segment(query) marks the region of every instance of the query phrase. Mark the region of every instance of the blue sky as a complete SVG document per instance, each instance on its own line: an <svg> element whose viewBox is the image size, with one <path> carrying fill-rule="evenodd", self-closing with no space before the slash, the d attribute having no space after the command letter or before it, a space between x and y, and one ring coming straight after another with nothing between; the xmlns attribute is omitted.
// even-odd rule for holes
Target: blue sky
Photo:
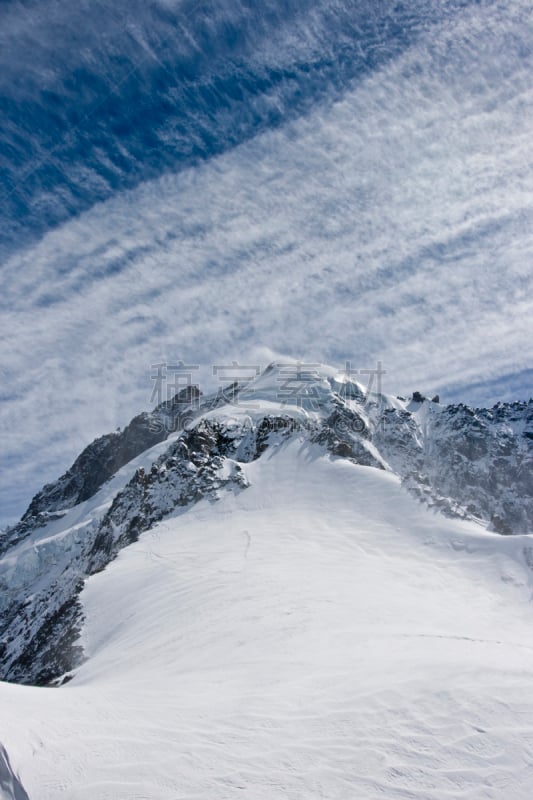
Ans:
<svg viewBox="0 0 533 800"><path fill-rule="evenodd" d="M383 388L391 393L440 392L442 400L481 404L531 396L532 352L533 151L532 12L527 2L308 3L296 2L194 4L78 2L2 3L0 26L3 135L0 151L4 198L0 206L2 238L0 427L2 438L1 520L14 520L43 482L54 479L92 438L127 422L134 413L150 406L152 365L164 359L201 365L203 387L212 388L211 365L234 361L264 365L279 355L369 369L380 359L387 372Z"/></svg>

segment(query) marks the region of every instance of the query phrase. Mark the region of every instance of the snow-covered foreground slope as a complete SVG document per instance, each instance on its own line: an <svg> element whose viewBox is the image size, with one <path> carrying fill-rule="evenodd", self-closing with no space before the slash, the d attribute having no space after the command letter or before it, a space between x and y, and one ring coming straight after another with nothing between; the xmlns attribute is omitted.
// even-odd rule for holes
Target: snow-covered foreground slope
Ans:
<svg viewBox="0 0 533 800"><path fill-rule="evenodd" d="M0 684L0 739L32 800L227 800L239 797L251 800L378 800L467 798L471 800L529 800L533 783L533 633L531 599L533 536L500 537L475 524L434 515L402 489L395 475L332 457L301 435L272 446L245 468L251 485L244 491L226 491L217 502L204 501L165 519L120 553L104 571L90 577L81 596L87 618L82 637L88 659L62 688L37 688Z"/></svg>

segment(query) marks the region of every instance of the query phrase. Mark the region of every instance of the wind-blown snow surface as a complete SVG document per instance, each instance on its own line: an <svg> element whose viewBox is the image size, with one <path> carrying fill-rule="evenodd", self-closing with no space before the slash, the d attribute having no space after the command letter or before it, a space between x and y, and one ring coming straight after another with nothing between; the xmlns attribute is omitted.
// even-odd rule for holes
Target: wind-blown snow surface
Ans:
<svg viewBox="0 0 533 800"><path fill-rule="evenodd" d="M0 3L0 91L4 112L0 156L6 187L0 224L7 240L0 295L2 313L0 422L6 470L0 496L3 519L15 521L28 496L53 477L95 436L121 425L149 401L151 364L165 360L210 366L235 360L264 365L280 355L371 368L381 358L391 386L403 394L416 390L478 405L531 396L532 200L532 7L526 0L436 1L295 0L190 2L14 0ZM30 441L34 458L25 458Z"/></svg>
<svg viewBox="0 0 533 800"><path fill-rule="evenodd" d="M368 800L529 799L533 777L533 630L531 624L532 536L497 537L472 524L434 516L403 491L394 475L333 458L298 436L267 451L246 469L251 486L241 493L224 493L216 504L203 501L176 517L165 520L125 550L102 572L88 579L82 597L88 620L82 637L89 658L70 682L57 690L0 685L1 739L31 799L142 800L315 798Z"/></svg>

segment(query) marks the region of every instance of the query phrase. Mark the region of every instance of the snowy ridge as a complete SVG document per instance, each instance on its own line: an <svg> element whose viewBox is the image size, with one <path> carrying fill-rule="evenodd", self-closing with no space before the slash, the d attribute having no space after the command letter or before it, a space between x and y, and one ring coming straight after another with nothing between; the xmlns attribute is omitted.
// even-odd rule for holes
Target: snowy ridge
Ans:
<svg viewBox="0 0 533 800"><path fill-rule="evenodd" d="M247 384L234 385L217 394L200 399L192 390L133 420L123 432L96 440L57 482L46 487L34 498L20 523L7 531L0 542L0 662L2 679L18 682L45 684L60 678L83 660L79 637L84 615L78 598L86 577L104 568L121 550L166 517L196 505L203 497L216 502L226 491L239 492L250 487L248 465L292 439L307 441L324 453L398 475L409 490L435 510L464 519L472 519L498 532L524 534L533 530L533 403L500 404L489 410L444 405L417 397L411 401L373 392L329 367L302 368L297 362L272 363L263 374Z"/></svg>

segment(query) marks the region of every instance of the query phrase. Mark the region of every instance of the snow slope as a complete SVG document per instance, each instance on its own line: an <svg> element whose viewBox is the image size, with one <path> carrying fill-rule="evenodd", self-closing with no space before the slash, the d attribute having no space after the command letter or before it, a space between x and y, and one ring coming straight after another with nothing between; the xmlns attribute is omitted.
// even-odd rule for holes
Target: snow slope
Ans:
<svg viewBox="0 0 533 800"><path fill-rule="evenodd" d="M246 465L249 488L224 492L216 503L206 499L161 522L120 553L105 570L88 578L81 596L87 618L82 637L88 659L62 688L40 688L0 684L0 739L32 800L227 800L237 797L252 800L378 800L445 800L449 798L530 800L533 775L533 630L531 623L532 536L500 537L474 523L436 516L402 489L396 475L335 458L300 434L285 441L281 436L258 459Z"/></svg>

